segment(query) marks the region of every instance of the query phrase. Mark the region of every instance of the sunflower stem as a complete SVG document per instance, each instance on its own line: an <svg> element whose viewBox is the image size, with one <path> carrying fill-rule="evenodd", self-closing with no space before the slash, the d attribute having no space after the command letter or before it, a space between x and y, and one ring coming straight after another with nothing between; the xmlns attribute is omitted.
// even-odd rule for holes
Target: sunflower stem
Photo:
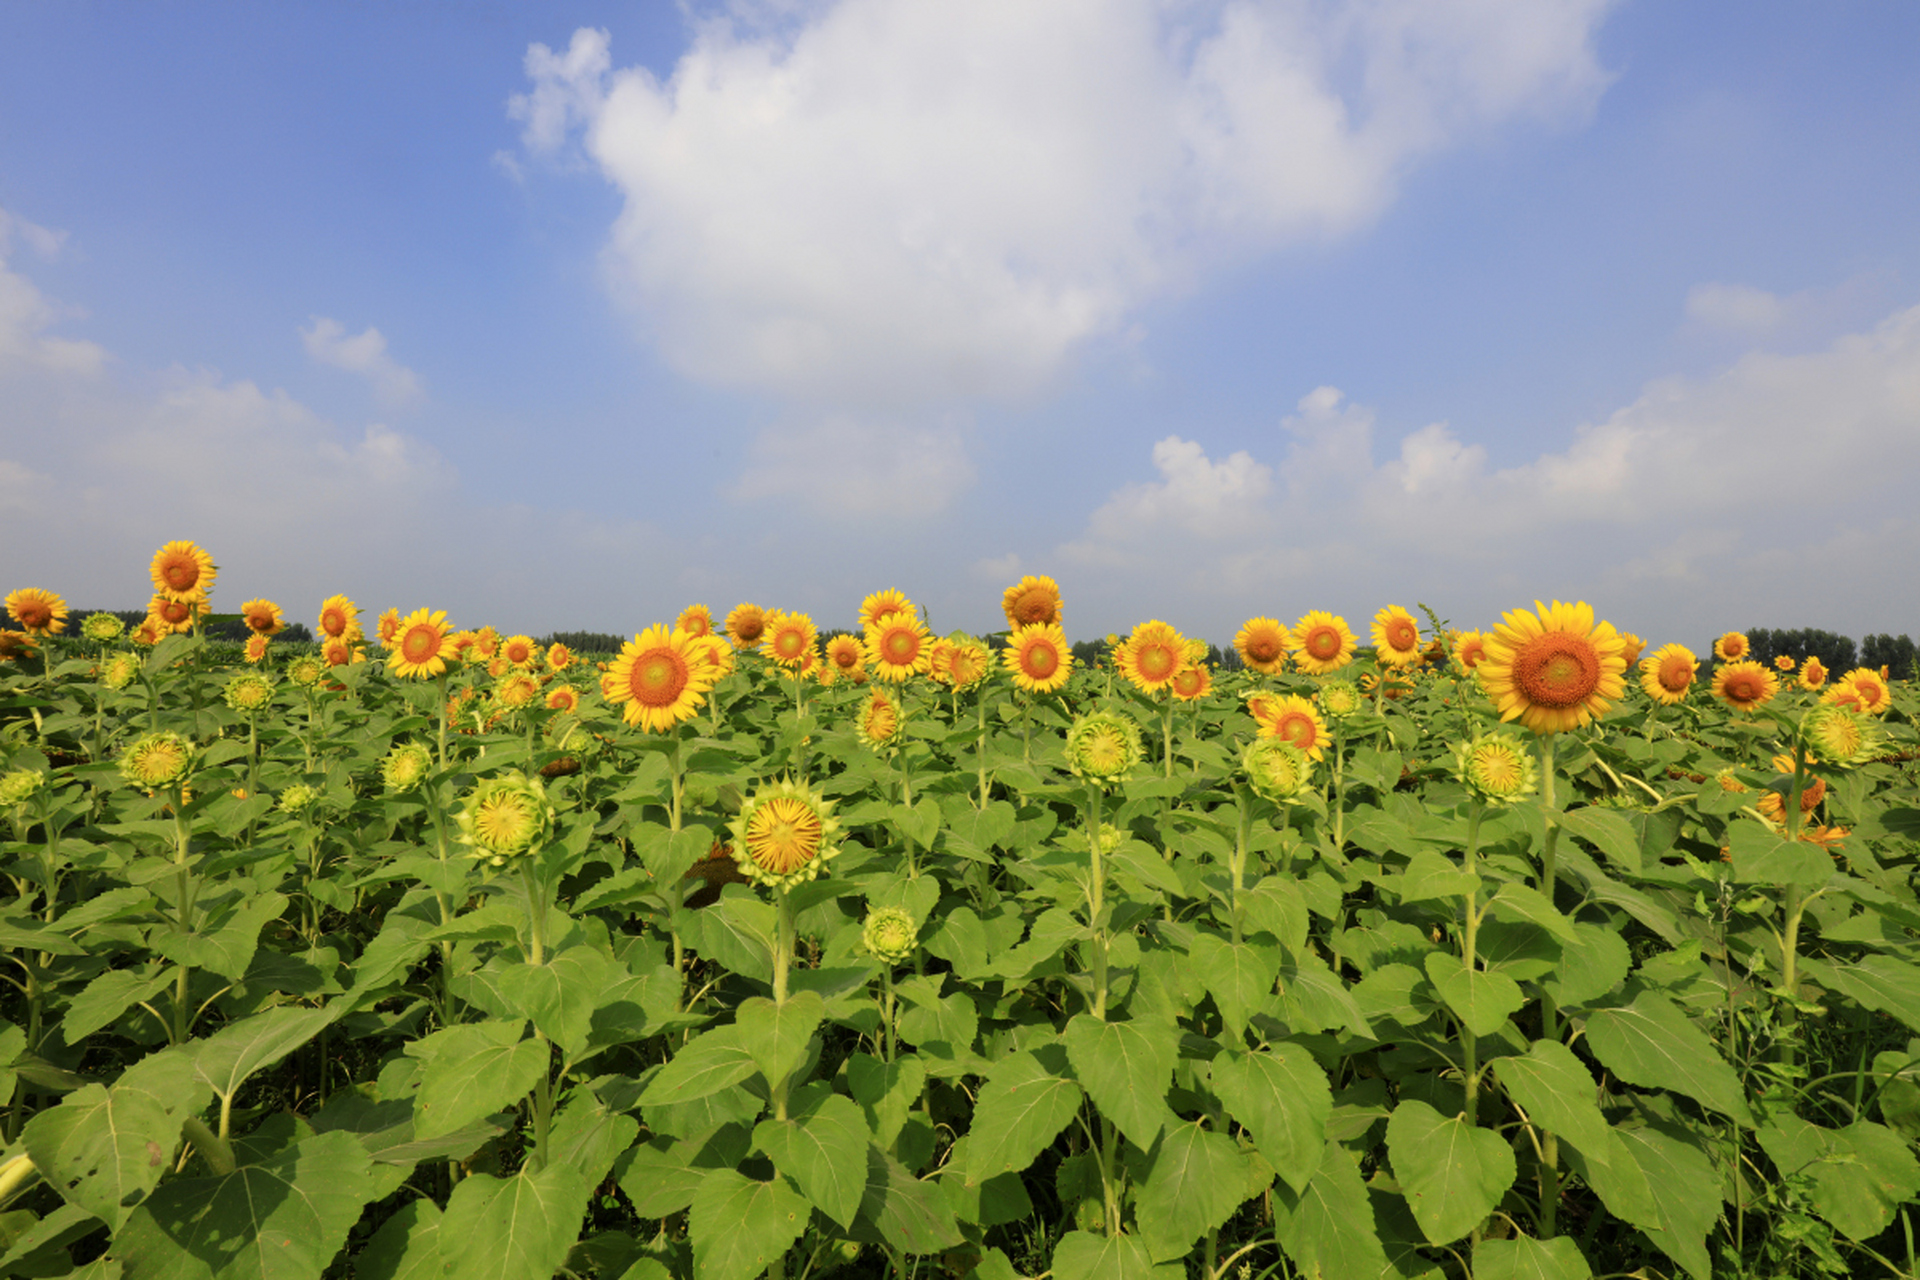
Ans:
<svg viewBox="0 0 1920 1280"><path fill-rule="evenodd" d="M528 896L530 927L530 943L529 960L532 965L539 966L544 965L548 906L543 887L533 865L536 854L530 851L520 859L523 879Z"/></svg>
<svg viewBox="0 0 1920 1280"><path fill-rule="evenodd" d="M976 740L976 759L979 796L977 808L983 813L988 803L988 780L986 762L987 721L986 694L983 688L977 696L977 712L978 736Z"/></svg>
<svg viewBox="0 0 1920 1280"><path fill-rule="evenodd" d="M443 770L446 766L446 753L448 732L449 710L447 694L447 672L443 669L436 677L439 710L436 765Z"/></svg>
<svg viewBox="0 0 1920 1280"><path fill-rule="evenodd" d="M1168 701L1162 715L1164 770L1163 777L1170 779L1173 775L1173 699L1170 685L1169 688Z"/></svg>
<svg viewBox="0 0 1920 1280"><path fill-rule="evenodd" d="M1470 1027L1460 1024L1463 1070L1464 1122L1469 1130L1477 1127L1479 1073L1477 1036ZM1465 920L1462 954L1463 963L1470 980L1477 963L1477 936L1481 919L1477 899L1477 889L1470 889L1462 898ZM1466 842L1462 862L1463 870L1472 875L1476 870L1477 846L1485 804L1476 798L1472 805ZM1481 1225L1476 1223L1470 1235L1470 1248L1477 1249L1481 1236Z"/></svg>
<svg viewBox="0 0 1920 1280"><path fill-rule="evenodd" d="M1097 784L1090 782L1087 786L1088 835L1090 852L1088 901L1089 905L1089 925L1093 934L1090 945L1093 983L1093 1012L1096 1018L1104 1021L1108 996L1108 947L1104 922L1104 856L1101 837L1103 792Z"/></svg>
<svg viewBox="0 0 1920 1280"><path fill-rule="evenodd" d="M1782 1034L1780 1038L1780 1061L1789 1066L1797 1059L1794 1038L1798 1011L1795 1004L1797 981L1797 948L1799 929L1809 900L1799 884L1789 884L1786 888L1784 904L1785 924L1782 939L1781 986L1788 1004L1782 1015ZM1801 805L1808 768L1805 745L1796 738L1794 749L1794 773L1785 810L1785 823L1788 841L1799 841L1802 825Z"/></svg>
<svg viewBox="0 0 1920 1280"><path fill-rule="evenodd" d="M1556 856L1559 825L1556 798L1554 758L1554 734L1542 734L1540 738L1541 802L1545 831L1543 840L1540 891L1553 903L1557 882ZM1557 1135L1543 1130L1540 1151L1540 1199L1538 1230L1541 1238L1550 1240L1556 1233L1557 1207L1560 1185ZM1556 1002L1551 994L1543 991L1541 998L1542 1039L1558 1040L1559 1030Z"/></svg>
<svg viewBox="0 0 1920 1280"><path fill-rule="evenodd" d="M1236 809L1236 835L1230 870L1231 895L1230 900L1231 925L1233 945L1239 947L1243 940L1241 897L1251 824L1251 811L1245 787L1236 782L1233 787Z"/></svg>

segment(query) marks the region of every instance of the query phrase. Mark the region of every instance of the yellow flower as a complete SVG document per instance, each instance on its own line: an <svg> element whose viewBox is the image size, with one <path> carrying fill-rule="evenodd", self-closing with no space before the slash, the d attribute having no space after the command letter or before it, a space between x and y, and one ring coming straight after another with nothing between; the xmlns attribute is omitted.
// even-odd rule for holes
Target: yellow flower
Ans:
<svg viewBox="0 0 1920 1280"><path fill-rule="evenodd" d="M352 641L360 639L362 635L358 621L359 611L352 601L343 595L337 594L324 600L318 618L318 625L321 635L327 638L338 638Z"/></svg>
<svg viewBox="0 0 1920 1280"><path fill-rule="evenodd" d="M524 669L532 667L536 662L541 651L531 637L524 635L515 635L503 641L500 647L500 655L513 667Z"/></svg>
<svg viewBox="0 0 1920 1280"><path fill-rule="evenodd" d="M909 599L899 590L890 588L867 596L863 601L858 612L858 622L863 631L890 616L900 613L917 614L917 611Z"/></svg>
<svg viewBox="0 0 1920 1280"><path fill-rule="evenodd" d="M955 643L949 659L949 674L952 685L956 690L964 690L984 679L991 666L991 654L986 644L976 639L966 638Z"/></svg>
<svg viewBox="0 0 1920 1280"><path fill-rule="evenodd" d="M1801 666L1797 679L1798 687L1810 691L1819 690L1826 684L1828 672L1817 656L1809 656Z"/></svg>
<svg viewBox="0 0 1920 1280"><path fill-rule="evenodd" d="M401 622L392 642L387 664L393 674L401 678L438 676L447 670L447 662L455 656L456 649L445 611L417 610Z"/></svg>
<svg viewBox="0 0 1920 1280"><path fill-rule="evenodd" d="M865 631L864 645L866 663L878 678L898 683L927 670L930 654L930 638L926 627L912 611L892 613Z"/></svg>
<svg viewBox="0 0 1920 1280"><path fill-rule="evenodd" d="M164 730L148 733L131 744L121 754L119 768L124 778L135 786L150 791L184 782L191 768L194 753L191 744L176 731Z"/></svg>
<svg viewBox="0 0 1920 1280"><path fill-rule="evenodd" d="M905 723L900 703L883 689L875 688L862 709L855 733L863 743L876 750L883 750L898 744Z"/></svg>
<svg viewBox="0 0 1920 1280"><path fill-rule="evenodd" d="M1630 669L1637 660L1645 647L1645 642L1636 634L1629 632L1622 632L1621 636L1623 643L1622 658Z"/></svg>
<svg viewBox="0 0 1920 1280"><path fill-rule="evenodd" d="M790 670L799 671L809 665L808 659L815 656L816 627L810 617L803 613L773 610L766 612L763 649L775 662Z"/></svg>
<svg viewBox="0 0 1920 1280"><path fill-rule="evenodd" d="M1772 699L1778 691L1778 678L1758 663L1751 661L1726 662L1714 672L1712 693L1736 712L1750 713Z"/></svg>
<svg viewBox="0 0 1920 1280"><path fill-rule="evenodd" d="M1031 693L1052 693L1063 687L1069 680L1073 665L1071 648L1061 627L1055 623L1035 623L1017 628L1010 636L1003 654L1003 663L1017 687Z"/></svg>
<svg viewBox="0 0 1920 1280"><path fill-rule="evenodd" d="M1725 662L1739 661L1746 658L1750 651L1748 639L1743 632L1731 631L1725 633L1716 640L1713 648L1716 659Z"/></svg>
<svg viewBox="0 0 1920 1280"><path fill-rule="evenodd" d="M1640 685L1648 695L1663 704L1672 705L1682 702L1693 684L1698 665L1695 655L1683 645L1671 643L1662 647L1641 662Z"/></svg>
<svg viewBox="0 0 1920 1280"><path fill-rule="evenodd" d="M551 832L555 811L538 778L530 778L517 772L509 772L480 781L464 802L455 819L459 841L473 850L471 856L494 867L503 867L510 859L536 852Z"/></svg>
<svg viewBox="0 0 1920 1280"><path fill-rule="evenodd" d="M1011 631L1035 624L1060 624L1062 616L1062 604L1058 584L1050 577L1028 575L1003 592L1003 609Z"/></svg>
<svg viewBox="0 0 1920 1280"><path fill-rule="evenodd" d="M573 663L573 655L570 649L564 644L556 641L548 646L545 652L545 663L551 671L558 672L566 669Z"/></svg>
<svg viewBox="0 0 1920 1280"><path fill-rule="evenodd" d="M1259 736L1276 738L1290 743L1314 761L1323 759L1328 737L1327 727L1308 698L1294 695L1249 700L1249 708L1259 725Z"/></svg>
<svg viewBox="0 0 1920 1280"><path fill-rule="evenodd" d="M516 671L508 675L495 686L492 697L496 706L504 711L514 711L531 704L540 694L539 682L531 674Z"/></svg>
<svg viewBox="0 0 1920 1280"><path fill-rule="evenodd" d="M10 592L5 599L5 608L20 625L27 635L46 637L64 632L69 610L63 599L54 593L35 588L21 588Z"/></svg>
<svg viewBox="0 0 1920 1280"><path fill-rule="evenodd" d="M1396 667L1416 665L1421 660L1421 636L1418 624L1404 608L1390 605L1379 611L1373 621L1371 631L1377 663Z"/></svg>
<svg viewBox="0 0 1920 1280"><path fill-rule="evenodd" d="M704 658L705 640L655 624L628 641L610 667L604 687L610 701L624 705L623 716L627 723L654 732L664 732L695 715L717 677L714 666Z"/></svg>
<svg viewBox="0 0 1920 1280"><path fill-rule="evenodd" d="M401 619L397 609L391 608L380 615L377 621L377 634L382 647L391 647L401 627Z"/></svg>
<svg viewBox="0 0 1920 1280"><path fill-rule="evenodd" d="M1877 715L1890 708L1892 700L1890 689L1883 675L1876 669L1861 667L1853 670L1837 682L1836 688L1850 691L1860 711L1872 715Z"/></svg>
<svg viewBox="0 0 1920 1280"><path fill-rule="evenodd" d="M1459 634L1453 641L1453 662L1463 674L1471 674L1485 658L1487 637L1477 630L1469 630Z"/></svg>
<svg viewBox="0 0 1920 1280"><path fill-rule="evenodd" d="M181 600L207 596L218 573L210 555L191 541L169 541L155 554L150 567L150 575L156 590L170 599Z"/></svg>
<svg viewBox="0 0 1920 1280"><path fill-rule="evenodd" d="M1474 795L1485 802L1496 805L1510 803L1536 790L1538 785L1537 772L1530 752L1519 742L1505 734L1493 733L1477 737L1454 748L1456 774Z"/></svg>
<svg viewBox="0 0 1920 1280"><path fill-rule="evenodd" d="M149 602L149 619L155 621L165 632L182 633L190 631L196 618L204 618L210 610L210 604L206 597L193 595L174 597L157 593Z"/></svg>
<svg viewBox="0 0 1920 1280"><path fill-rule="evenodd" d="M1797 664L1791 656L1786 654L1778 654L1772 662L1776 670L1784 673L1795 670Z"/></svg>
<svg viewBox="0 0 1920 1280"><path fill-rule="evenodd" d="M1170 686L1171 697L1184 702L1192 702L1204 697L1211 688L1212 675L1211 668L1203 662L1190 661L1177 672Z"/></svg>
<svg viewBox="0 0 1920 1280"><path fill-rule="evenodd" d="M558 685L547 693L544 704L548 710L564 713L576 712L579 706L580 696L578 690L566 685Z"/></svg>
<svg viewBox="0 0 1920 1280"><path fill-rule="evenodd" d="M251 632L258 635L274 636L285 629L284 616L280 606L270 600L258 599L245 602L241 608L242 620Z"/></svg>
<svg viewBox="0 0 1920 1280"><path fill-rule="evenodd" d="M850 676L863 665L863 652L859 639L850 635L843 634L832 637L826 644L826 661L841 677Z"/></svg>
<svg viewBox="0 0 1920 1280"><path fill-rule="evenodd" d="M118 690L126 688L139 676L141 669L141 661L132 653L118 653L108 660L102 675L102 681L108 688Z"/></svg>
<svg viewBox="0 0 1920 1280"><path fill-rule="evenodd" d="M270 637L263 635L255 634L249 636L245 644L243 652L244 659L249 663L258 663L265 658L269 650L271 642Z"/></svg>
<svg viewBox="0 0 1920 1280"><path fill-rule="evenodd" d="M1256 616L1247 620L1235 635L1233 646L1247 668L1263 674L1277 674L1283 669L1290 637L1285 627L1274 619Z"/></svg>
<svg viewBox="0 0 1920 1280"><path fill-rule="evenodd" d="M1508 611L1489 642L1477 675L1505 721L1516 719L1539 735L1581 727L1624 694L1623 641L1609 622L1595 623L1592 608L1583 602L1568 605L1557 601L1551 607L1535 602L1539 614L1525 610Z"/></svg>
<svg viewBox="0 0 1920 1280"><path fill-rule="evenodd" d="M1188 659L1187 641L1173 626L1157 620L1151 620L1137 625L1115 652L1114 660L1117 671L1133 685L1151 694L1167 687Z"/></svg>
<svg viewBox="0 0 1920 1280"><path fill-rule="evenodd" d="M675 622L675 627L692 636L699 637L711 634L713 629L713 620L710 610L703 604L693 604L682 610Z"/></svg>
<svg viewBox="0 0 1920 1280"><path fill-rule="evenodd" d="M755 648L761 641L765 626L765 614L756 604L743 602L730 611L725 622L725 631L735 647L743 650Z"/></svg>
<svg viewBox="0 0 1920 1280"><path fill-rule="evenodd" d="M833 839L840 825L831 815L831 804L810 789L785 779L756 791L730 826L736 863L746 877L782 893L817 877L839 850Z"/></svg>
<svg viewBox="0 0 1920 1280"><path fill-rule="evenodd" d="M1290 650L1297 670L1310 675L1330 674L1351 662L1356 645L1356 639L1343 618L1320 611L1310 611L1299 620L1291 632Z"/></svg>

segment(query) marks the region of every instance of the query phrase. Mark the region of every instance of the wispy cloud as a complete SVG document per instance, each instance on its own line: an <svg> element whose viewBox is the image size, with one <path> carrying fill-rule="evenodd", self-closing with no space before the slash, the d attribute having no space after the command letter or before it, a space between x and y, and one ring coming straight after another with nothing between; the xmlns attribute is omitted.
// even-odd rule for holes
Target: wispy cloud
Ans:
<svg viewBox="0 0 1920 1280"><path fill-rule="evenodd" d="M388 354L386 338L378 329L370 326L357 335L348 335L343 325L331 318L315 316L310 327L299 331L307 354L315 361L363 376L370 381L382 402L392 406L404 405L419 398L422 393L418 378L412 370L398 363Z"/></svg>

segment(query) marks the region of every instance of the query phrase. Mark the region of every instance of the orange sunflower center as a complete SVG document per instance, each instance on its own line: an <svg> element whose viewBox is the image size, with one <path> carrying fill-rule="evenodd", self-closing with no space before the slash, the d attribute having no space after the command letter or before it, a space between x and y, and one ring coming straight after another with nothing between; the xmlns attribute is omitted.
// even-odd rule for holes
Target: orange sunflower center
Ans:
<svg viewBox="0 0 1920 1280"><path fill-rule="evenodd" d="M1577 707L1595 692L1600 680L1600 655L1591 643L1583 638L1561 632L1551 632L1532 639L1519 651L1513 662L1513 681L1532 704L1553 708Z"/></svg>
<svg viewBox="0 0 1920 1280"><path fill-rule="evenodd" d="M1477 641L1470 641L1462 644L1458 650L1457 655L1463 666L1470 670L1476 667L1484 656L1484 643Z"/></svg>
<svg viewBox="0 0 1920 1280"><path fill-rule="evenodd" d="M1056 620L1056 604L1051 593L1039 588L1032 588L1022 593L1013 604L1011 612L1019 625L1029 625L1035 623L1049 623Z"/></svg>
<svg viewBox="0 0 1920 1280"><path fill-rule="evenodd" d="M859 656L856 650L849 646L836 647L833 656L834 665L843 671L849 671L859 665Z"/></svg>
<svg viewBox="0 0 1920 1280"><path fill-rule="evenodd" d="M1026 646L1021 655L1021 664L1025 673L1032 677L1043 678L1052 674L1059 666L1059 655L1054 646L1043 641L1039 641Z"/></svg>
<svg viewBox="0 0 1920 1280"><path fill-rule="evenodd" d="M1282 648L1277 638L1269 634L1262 634L1249 639L1247 646L1247 654L1253 660L1260 663L1270 663L1279 657Z"/></svg>
<svg viewBox="0 0 1920 1280"><path fill-rule="evenodd" d="M162 603L160 610L160 615L168 624L176 625L187 620L191 617L192 607L188 602L170 600Z"/></svg>
<svg viewBox="0 0 1920 1280"><path fill-rule="evenodd" d="M669 649L656 649L637 656L633 664L629 685L634 700L647 707L666 707L674 705L689 681L690 674L687 662Z"/></svg>
<svg viewBox="0 0 1920 1280"><path fill-rule="evenodd" d="M401 640L400 647L403 656L408 663L415 665L425 664L437 655L442 637L437 629L429 625L417 625L407 630Z"/></svg>
<svg viewBox="0 0 1920 1280"><path fill-rule="evenodd" d="M344 613L336 608L323 611L320 620L320 624L324 633L330 637L339 637L344 635L347 625Z"/></svg>
<svg viewBox="0 0 1920 1280"><path fill-rule="evenodd" d="M46 603L39 600L30 599L16 604L14 611L17 619L25 628L36 629L46 627L52 621L52 611Z"/></svg>
<svg viewBox="0 0 1920 1280"><path fill-rule="evenodd" d="M1757 674L1742 672L1731 676L1726 682L1724 687L1726 696L1729 701L1737 705L1756 703L1764 697L1764 683Z"/></svg>
<svg viewBox="0 0 1920 1280"><path fill-rule="evenodd" d="M782 796L766 801L756 809L746 828L745 841L749 854L760 867L775 874L784 875L804 866L816 856L820 849L822 830L821 817L812 806L800 800Z"/></svg>
<svg viewBox="0 0 1920 1280"><path fill-rule="evenodd" d="M1290 712L1282 716L1276 723L1276 737L1293 745L1304 751L1310 750L1315 744L1315 726L1311 717L1298 712Z"/></svg>
<svg viewBox="0 0 1920 1280"><path fill-rule="evenodd" d="M1726 657L1731 660L1744 657L1746 650L1746 645L1738 639L1728 639L1722 644Z"/></svg>
<svg viewBox="0 0 1920 1280"><path fill-rule="evenodd" d="M1677 655L1670 655L1661 664L1658 670L1657 677L1662 688L1670 692L1679 692L1688 688L1692 682L1694 668L1692 663Z"/></svg>
<svg viewBox="0 0 1920 1280"><path fill-rule="evenodd" d="M1417 629L1410 620L1397 617L1389 620L1384 628L1384 635L1390 647L1398 651L1407 651L1413 649L1418 643Z"/></svg>
<svg viewBox="0 0 1920 1280"><path fill-rule="evenodd" d="M789 660L797 659L804 647L805 637L800 631L788 629L777 634L774 641L774 650L779 657Z"/></svg>
<svg viewBox="0 0 1920 1280"><path fill-rule="evenodd" d="M1182 656L1170 645L1155 643L1143 647L1138 656L1138 668L1146 679L1157 682L1167 680L1178 668Z"/></svg>
<svg viewBox="0 0 1920 1280"><path fill-rule="evenodd" d="M883 637L882 650L889 662L896 665L903 665L913 662L917 656L920 646L919 639L915 633L906 629L893 629Z"/></svg>
<svg viewBox="0 0 1920 1280"><path fill-rule="evenodd" d="M171 590L183 592L192 590L199 578L200 570L198 563L190 557L174 556L168 558L161 570L161 574Z"/></svg>
<svg viewBox="0 0 1920 1280"><path fill-rule="evenodd" d="M527 662L531 655L530 648L523 644L513 644L508 647L506 654L507 659L516 665Z"/></svg>
<svg viewBox="0 0 1920 1280"><path fill-rule="evenodd" d="M1316 660L1328 660L1337 656L1342 647L1342 640L1338 632L1332 627L1323 625L1314 627L1308 634L1302 647Z"/></svg>

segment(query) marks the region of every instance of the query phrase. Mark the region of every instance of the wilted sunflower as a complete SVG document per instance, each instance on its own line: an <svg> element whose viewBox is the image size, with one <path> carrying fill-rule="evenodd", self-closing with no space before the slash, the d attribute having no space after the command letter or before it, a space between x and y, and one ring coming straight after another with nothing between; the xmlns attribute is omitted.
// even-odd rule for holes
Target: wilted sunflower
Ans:
<svg viewBox="0 0 1920 1280"><path fill-rule="evenodd" d="M191 541L169 541L155 554L150 567L151 579L157 591L170 599L183 600L209 594L218 572L209 554Z"/></svg>
<svg viewBox="0 0 1920 1280"><path fill-rule="evenodd" d="M1492 733L1476 737L1454 747L1455 773L1474 796L1487 803L1498 805L1511 803L1537 790L1538 780L1532 754L1521 742L1506 734Z"/></svg>
<svg viewBox="0 0 1920 1280"><path fill-rule="evenodd" d="M711 612L706 605L697 603L684 608L676 619L674 626L692 636L700 637L711 634L713 630L713 621Z"/></svg>
<svg viewBox="0 0 1920 1280"><path fill-rule="evenodd" d="M255 634L248 637L243 649L243 658L249 663L257 664L265 658L270 649L271 641L267 636Z"/></svg>
<svg viewBox="0 0 1920 1280"><path fill-rule="evenodd" d="M1256 707L1250 700L1249 707L1259 725L1259 736L1276 738L1290 743L1314 761L1323 760L1329 732L1312 702L1300 695L1264 697Z"/></svg>
<svg viewBox="0 0 1920 1280"><path fill-rule="evenodd" d="M1750 652L1750 646L1746 634L1735 631L1729 631L1721 635L1715 642L1713 648L1715 656L1718 660L1725 662L1739 661L1747 658Z"/></svg>
<svg viewBox="0 0 1920 1280"><path fill-rule="evenodd" d="M1837 682L1837 687L1851 690L1861 711L1870 715L1877 715L1887 710L1892 702L1890 689L1884 677L1874 669L1863 667L1852 670Z"/></svg>
<svg viewBox="0 0 1920 1280"><path fill-rule="evenodd" d="M1284 668L1289 635L1285 627L1273 618L1255 617L1247 620L1234 636L1234 647L1246 667L1262 674L1277 674Z"/></svg>
<svg viewBox="0 0 1920 1280"><path fill-rule="evenodd" d="M1796 682L1803 690L1814 691L1822 689L1827 682L1828 672L1817 656L1809 656L1801 666Z"/></svg>
<svg viewBox="0 0 1920 1280"><path fill-rule="evenodd" d="M856 727L856 736L869 747L876 750L885 750L899 744L904 724L904 717L900 703L884 689L875 688L861 709Z"/></svg>
<svg viewBox="0 0 1920 1280"><path fill-rule="evenodd" d="M1343 618L1320 611L1310 611L1297 622L1290 634L1290 650L1297 670L1310 675L1328 675L1351 662L1357 641Z"/></svg>
<svg viewBox="0 0 1920 1280"><path fill-rule="evenodd" d="M1495 630L1476 674L1505 721L1516 719L1539 735L1579 728L1624 694L1622 640L1609 622L1595 623L1591 607L1584 603L1544 605L1536 601L1537 614L1526 610L1509 611Z"/></svg>
<svg viewBox="0 0 1920 1280"><path fill-rule="evenodd" d="M1388 666L1399 667L1416 665L1421 659L1421 636L1418 624L1409 612L1400 606L1390 605L1380 610L1374 617L1371 629L1371 636L1375 649L1376 662Z"/></svg>
<svg viewBox="0 0 1920 1280"><path fill-rule="evenodd" d="M755 648L761 641L765 627L765 615L758 605L744 602L735 606L729 613L725 622L725 631L735 647L743 650Z"/></svg>
<svg viewBox="0 0 1920 1280"><path fill-rule="evenodd" d="M1011 631L1035 624L1060 624L1062 619L1062 604L1058 584L1051 577L1027 575L1003 593L1003 609Z"/></svg>
<svg viewBox="0 0 1920 1280"><path fill-rule="evenodd" d="M1017 687L1031 693L1053 693L1064 687L1070 678L1074 660L1070 646L1061 627L1053 623L1035 623L1018 627L1009 638L1001 659Z"/></svg>
<svg viewBox="0 0 1920 1280"><path fill-rule="evenodd" d="M122 776L134 786L151 791L185 782L192 766L194 754L191 744L178 733L168 729L146 734L129 745L120 755L119 768Z"/></svg>
<svg viewBox="0 0 1920 1280"><path fill-rule="evenodd" d="M320 634L325 637L355 640L361 638L357 606L348 598L341 594L336 594L323 601L317 621Z"/></svg>
<svg viewBox="0 0 1920 1280"><path fill-rule="evenodd" d="M1662 647L1641 662L1640 685L1648 695L1663 704L1674 705L1684 700L1694 681L1698 665L1695 655L1683 645L1671 643Z"/></svg>
<svg viewBox="0 0 1920 1280"><path fill-rule="evenodd" d="M513 667L527 669L534 665L540 652L540 648L531 637L524 635L515 635L503 641L500 647L500 655Z"/></svg>
<svg viewBox="0 0 1920 1280"><path fill-rule="evenodd" d="M273 696L272 684L264 677L256 673L247 672L229 678L225 688L224 699L230 709L245 715L256 714L270 704Z"/></svg>
<svg viewBox="0 0 1920 1280"><path fill-rule="evenodd" d="M1203 697L1210 691L1212 683L1212 671L1208 664L1198 661L1190 661L1177 672L1170 686L1170 694L1174 699L1185 702L1193 702Z"/></svg>
<svg viewBox="0 0 1920 1280"><path fill-rule="evenodd" d="M1278 738L1260 737L1249 743L1243 753L1242 764L1249 783L1256 793L1277 804L1288 804L1307 790L1311 775L1311 763L1306 755L1291 743Z"/></svg>
<svg viewBox="0 0 1920 1280"><path fill-rule="evenodd" d="M814 654L817 629L810 616L804 613L770 610L765 614L762 650L775 662L791 671L800 671Z"/></svg>
<svg viewBox="0 0 1920 1280"><path fill-rule="evenodd" d="M930 636L926 627L911 610L889 614L864 632L864 655L866 664L877 678L898 683L927 669L930 653Z"/></svg>
<svg viewBox="0 0 1920 1280"><path fill-rule="evenodd" d="M496 868L505 866L509 860L538 851L550 834L556 813L539 780L512 771L480 781L465 799L455 818L459 842L471 848L471 856Z"/></svg>
<svg viewBox="0 0 1920 1280"><path fill-rule="evenodd" d="M729 827L736 863L747 878L782 893L819 876L840 850L834 840L840 825L831 815L831 806L823 797L804 786L785 779L758 789Z"/></svg>
<svg viewBox="0 0 1920 1280"><path fill-rule="evenodd" d="M1114 656L1116 671L1142 692L1155 693L1168 686L1188 659L1187 640L1172 626L1158 620L1150 620L1134 627L1128 638L1119 645Z"/></svg>
<svg viewBox="0 0 1920 1280"><path fill-rule="evenodd" d="M858 624L862 631L895 614L904 613L917 614L917 610L910 600L899 590L890 588L865 596L858 612Z"/></svg>
<svg viewBox="0 0 1920 1280"><path fill-rule="evenodd" d="M409 615L401 624L393 641L387 664L393 674L401 678L438 676L446 671L448 661L454 657L456 650L445 612L422 608Z"/></svg>
<svg viewBox="0 0 1920 1280"><path fill-rule="evenodd" d="M608 671L605 687L610 701L622 705L625 722L652 732L664 732L695 715L717 677L714 667L704 659L705 640L657 624L644 630L624 645Z"/></svg>
<svg viewBox="0 0 1920 1280"><path fill-rule="evenodd" d="M46 637L64 632L69 610L63 599L57 594L36 588L21 588L10 592L5 599L5 608L27 634L39 637Z"/></svg>
<svg viewBox="0 0 1920 1280"><path fill-rule="evenodd" d="M1712 686L1713 695L1736 712L1751 713L1772 699L1778 692L1778 678L1756 661L1743 661L1726 662L1715 670Z"/></svg>
<svg viewBox="0 0 1920 1280"><path fill-rule="evenodd" d="M105 612L96 612L87 616L82 622L80 628L81 633L85 638L104 644L120 638L125 633L125 624L117 615Z"/></svg>
<svg viewBox="0 0 1920 1280"><path fill-rule="evenodd" d="M1137 724L1130 717L1110 711L1095 711L1078 716L1069 728L1066 743L1066 756L1071 772L1091 783L1104 788L1122 781L1144 758L1144 749Z"/></svg>
<svg viewBox="0 0 1920 1280"><path fill-rule="evenodd" d="M283 611L276 603L265 599L247 600L241 607L242 622L254 634L270 636L279 634L285 627Z"/></svg>

